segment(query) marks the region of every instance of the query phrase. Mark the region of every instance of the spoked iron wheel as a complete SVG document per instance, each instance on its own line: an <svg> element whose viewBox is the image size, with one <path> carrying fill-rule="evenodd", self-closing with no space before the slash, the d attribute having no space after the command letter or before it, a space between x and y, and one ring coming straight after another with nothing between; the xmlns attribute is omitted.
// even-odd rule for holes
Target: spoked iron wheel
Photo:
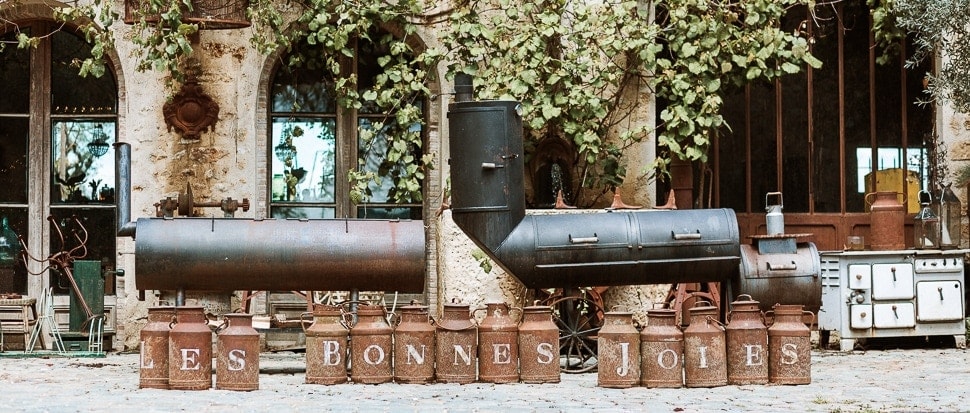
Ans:
<svg viewBox="0 0 970 413"><path fill-rule="evenodd" d="M570 296L558 290L549 297L547 303L553 310L553 318L560 332L560 368L563 373L582 373L594 371L597 365L597 336L602 325L603 315L601 299L598 292L590 294L591 290L571 291Z"/></svg>

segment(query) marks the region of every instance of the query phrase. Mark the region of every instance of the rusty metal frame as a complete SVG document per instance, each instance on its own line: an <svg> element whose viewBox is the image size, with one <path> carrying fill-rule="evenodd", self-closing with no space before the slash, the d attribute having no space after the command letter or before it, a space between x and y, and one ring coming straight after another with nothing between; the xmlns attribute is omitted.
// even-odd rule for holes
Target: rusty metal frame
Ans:
<svg viewBox="0 0 970 413"><path fill-rule="evenodd" d="M868 213L848 210L847 156L852 156L847 147L846 91L845 76L846 71L845 28L841 27L837 31L837 68L839 180L839 212L821 213L816 211L817 182L808 179L808 212L786 213L787 232L811 233L820 250L841 249L847 235L868 235ZM752 124L752 93L750 85L744 88L744 128L743 141L746 160L744 164L745 210L737 213L742 239L754 234L764 233L764 216L758 205L753 205L755 180L759 179L753 171L752 156L753 147ZM869 143L872 153L870 169L874 171L878 170L878 122L876 66L877 53L874 37L870 29L868 46ZM782 82L777 79L774 83L775 111L775 166L778 191L784 191L784 173L783 156L784 140L783 121L786 110L783 99L784 92ZM814 112L815 84L815 71L810 67L806 67L806 118L808 161L807 172L811 178L818 169L813 155L816 149ZM900 44L903 51L899 58L899 84L901 100L900 139L898 143L902 151L904 170L909 146L907 99L906 41L901 39ZM715 206L720 204L720 177L716 175ZM714 170L719 171L721 166L720 159L714 156ZM869 178L870 187L875 187L876 175L872 173ZM908 201L909 188L904 184L901 192ZM911 233L912 219L907 217L906 232ZM844 15L844 4L837 4L837 14ZM813 25L807 27L809 37L815 34ZM720 149L720 142L715 141L715 154ZM870 15L869 28L872 24Z"/></svg>

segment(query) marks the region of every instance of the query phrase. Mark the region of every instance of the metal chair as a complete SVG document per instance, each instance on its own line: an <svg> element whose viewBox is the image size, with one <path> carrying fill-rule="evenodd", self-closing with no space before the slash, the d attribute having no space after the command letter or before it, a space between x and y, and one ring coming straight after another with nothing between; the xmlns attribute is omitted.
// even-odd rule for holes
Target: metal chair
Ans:
<svg viewBox="0 0 970 413"><path fill-rule="evenodd" d="M43 339L43 329L46 325L53 341L52 344L53 350L63 354L66 351L60 331L55 318L54 303L52 292L53 288L48 288L41 297L41 314L37 321L34 325L30 335L29 344L25 346L25 353L32 353L37 341L40 340L41 347L44 348Z"/></svg>
<svg viewBox="0 0 970 413"><path fill-rule="evenodd" d="M95 353L103 353L103 330L104 314L100 315L96 315L89 321L88 344L88 351Z"/></svg>

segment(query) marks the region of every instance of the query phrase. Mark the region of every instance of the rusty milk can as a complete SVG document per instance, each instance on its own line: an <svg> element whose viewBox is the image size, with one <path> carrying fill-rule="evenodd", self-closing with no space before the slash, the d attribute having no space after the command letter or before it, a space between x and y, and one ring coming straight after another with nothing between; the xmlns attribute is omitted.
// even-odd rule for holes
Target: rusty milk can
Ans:
<svg viewBox="0 0 970 413"><path fill-rule="evenodd" d="M393 330L386 318L387 314L385 308L380 305L360 305L357 310L357 322L350 330L350 374L351 380L357 383L376 384L389 382L393 379L392 365L393 349L392 334Z"/></svg>
<svg viewBox="0 0 970 413"><path fill-rule="evenodd" d="M253 314L237 313L224 314L226 326L217 335L216 374L215 389L245 391L259 390L259 369L260 353L259 334L252 326Z"/></svg>
<svg viewBox="0 0 970 413"><path fill-rule="evenodd" d="M169 340L170 326L174 319L174 307L168 306L148 308L148 323L140 330L140 375L139 388L148 388L169 389Z"/></svg>
<svg viewBox="0 0 970 413"><path fill-rule="evenodd" d="M348 351L348 330L342 318L343 314L339 306L314 304L312 313L313 319L312 325L305 330L306 342L306 371L305 382L309 384L321 384L330 385L348 382L348 372L346 362Z"/></svg>
<svg viewBox="0 0 970 413"><path fill-rule="evenodd" d="M697 301L694 307L688 309L689 317L689 324L684 331L684 357L685 383L686 387L713 387L727 385L727 378L725 336L725 330L717 319L718 308L705 301Z"/></svg>
<svg viewBox="0 0 970 413"><path fill-rule="evenodd" d="M647 324L641 332L641 380L640 384L649 388L678 388L683 387L683 363L684 335L676 321L676 309L652 309L647 311Z"/></svg>
<svg viewBox="0 0 970 413"><path fill-rule="evenodd" d="M169 334L169 388L177 390L203 390L210 389L212 385L212 333L207 324L207 319L202 306L175 307L175 322Z"/></svg>
<svg viewBox="0 0 970 413"><path fill-rule="evenodd" d="M774 315L772 325L768 328L769 366L769 382L776 384L811 384L811 349L810 328L803 323L802 314L813 314L803 310L802 305L789 305L775 304L772 311Z"/></svg>
<svg viewBox="0 0 970 413"><path fill-rule="evenodd" d="M477 361L477 326L470 316L469 305L454 302L444 304L441 317L436 326L436 347L435 356L436 374L438 382L466 384L476 381Z"/></svg>
<svg viewBox="0 0 970 413"><path fill-rule="evenodd" d="M393 330L394 348L393 360L394 380L399 383L431 383L434 379L434 372L435 327L431 324L428 307L416 304L412 304L401 307L399 321Z"/></svg>
<svg viewBox="0 0 970 413"><path fill-rule="evenodd" d="M523 309L522 321L518 329L520 376L521 382L534 384L545 383L560 383L559 334L560 332L552 317L552 307L537 305L535 306L528 306Z"/></svg>
<svg viewBox="0 0 970 413"><path fill-rule="evenodd" d="M899 201L896 192L877 192L866 194L865 199L870 208L870 235L871 241L870 246L872 250L901 250L905 248L904 225L906 212L903 205Z"/></svg>
<svg viewBox="0 0 970 413"><path fill-rule="evenodd" d="M599 331L597 339L597 383L598 387L617 388L627 388L635 386L640 382L640 335L633 323L633 312L610 311L605 313L603 325Z"/></svg>
<svg viewBox="0 0 970 413"><path fill-rule="evenodd" d="M768 383L768 337L767 328L764 323L763 315L759 308L759 302L754 300L747 294L738 295L737 300L731 303L731 310L728 315L728 322L725 328L726 343L727 375L728 384L739 385Z"/></svg>
<svg viewBox="0 0 970 413"><path fill-rule="evenodd" d="M493 303L486 303L485 315L478 327L478 344L479 380L483 382L496 383L511 383L519 381L519 359L518 328L517 321L511 316L509 307L506 303L497 302Z"/></svg>

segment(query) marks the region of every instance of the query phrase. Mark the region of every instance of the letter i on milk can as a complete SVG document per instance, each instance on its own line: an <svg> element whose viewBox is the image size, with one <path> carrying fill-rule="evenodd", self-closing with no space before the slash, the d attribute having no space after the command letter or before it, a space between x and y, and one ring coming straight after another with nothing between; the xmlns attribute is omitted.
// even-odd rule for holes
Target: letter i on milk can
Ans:
<svg viewBox="0 0 970 413"><path fill-rule="evenodd" d="M519 360L518 327L516 320L511 315L511 310L507 304L500 302L486 304L486 314L479 325L478 330L479 381L493 383L513 383L519 381Z"/></svg>
<svg viewBox="0 0 970 413"><path fill-rule="evenodd" d="M319 384L330 385L348 382L348 372L346 362L349 335L348 330L344 322L341 307L328 305L314 304L312 313L313 322L311 326L305 330L306 340L306 371L305 382L309 384Z"/></svg>
<svg viewBox="0 0 970 413"><path fill-rule="evenodd" d="M518 334L520 357L520 377L522 382L535 384L542 383L560 383L559 330L552 317L552 308L548 306L535 306L528 306L523 309L522 321L518 330Z"/></svg>
<svg viewBox="0 0 970 413"><path fill-rule="evenodd" d="M224 314L225 322L224 327L217 335L218 341L216 359L216 389L243 391L250 391L259 389L259 365L260 355L259 334L252 326L253 314L236 313Z"/></svg>
<svg viewBox="0 0 970 413"><path fill-rule="evenodd" d="M802 305L789 305L775 304L772 311L774 315L772 324L768 329L769 353L769 382L776 384L789 384L794 385L811 383L811 332L802 319L803 314L815 316L811 312L803 311Z"/></svg>
<svg viewBox="0 0 970 413"><path fill-rule="evenodd" d="M392 356L393 352L392 333L393 329L388 322L385 308L380 305L360 305L357 311L359 321L350 329L351 369L351 380L358 383L375 384L390 382L393 378L392 367Z"/></svg>
<svg viewBox="0 0 970 413"><path fill-rule="evenodd" d="M212 388L212 333L207 324L207 320L203 308L198 306L188 307L175 307L176 321L169 334L169 388L176 390L205 390Z"/></svg>
<svg viewBox="0 0 970 413"><path fill-rule="evenodd" d="M174 307L168 306L148 308L148 322L140 332L140 377L139 388L169 389L169 333L175 316Z"/></svg>
<svg viewBox="0 0 970 413"><path fill-rule="evenodd" d="M723 386L727 384L727 371L725 359L726 350L725 343L725 330L717 319L718 309L705 301L698 301L693 308L688 309L690 323L684 331L684 355L685 383L686 387L710 387Z"/></svg>
<svg viewBox="0 0 970 413"><path fill-rule="evenodd" d="M597 362L598 386L612 388L629 388L637 385L640 380L640 336L633 323L633 312L624 312L612 311L605 313L603 325L598 334L597 343Z"/></svg>

